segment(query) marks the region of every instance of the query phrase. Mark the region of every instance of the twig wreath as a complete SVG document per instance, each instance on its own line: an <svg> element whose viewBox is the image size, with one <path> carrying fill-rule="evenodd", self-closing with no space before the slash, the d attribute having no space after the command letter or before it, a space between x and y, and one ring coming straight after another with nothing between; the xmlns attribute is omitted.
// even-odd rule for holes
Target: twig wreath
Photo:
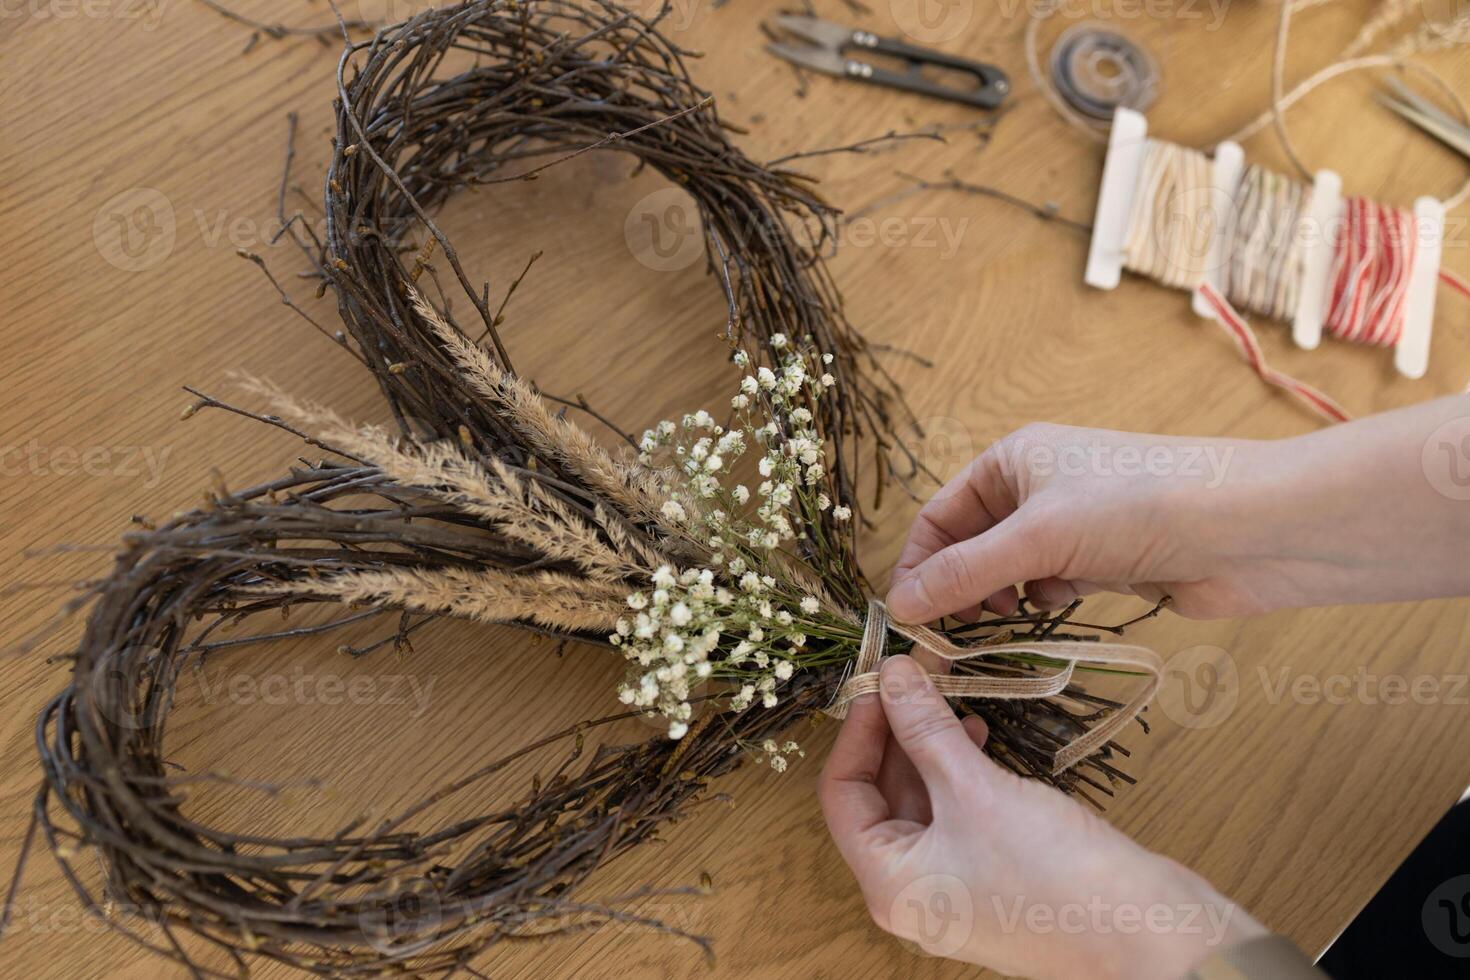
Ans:
<svg viewBox="0 0 1470 980"><path fill-rule="evenodd" d="M588 875L712 797L710 783L751 757L783 770L792 723L873 688L871 669L884 650L924 646L953 663L940 686L990 723L989 752L1013 770L1093 798L1123 780L1114 734L1136 717L1153 686L1124 706L1072 684L1073 668L1152 677L1148 657L1076 632L1072 608L931 630L887 626L881 605L867 600L854 546L859 438L875 442L882 486L901 395L845 320L821 256L836 214L797 171L754 163L731 144L710 96L689 79L684 53L647 20L600 0L480 0L426 12L348 45L339 65L334 152L325 182L326 239L299 238L347 328L341 345L370 369L397 420L397 432L355 424L256 382L273 414L253 413L199 393L190 411L220 407L288 430L328 456L247 491L216 490L205 507L127 535L112 572L76 601L91 606L68 686L46 706L36 728L43 772L10 898L39 835L90 913L196 976L226 976L185 950L182 931L224 951L243 975L253 954L324 976L477 973L473 961L501 940L627 923L708 942L625 909L650 891L597 900L583 896ZM180 673L211 657L288 638L319 635L381 615L397 617L394 645L437 616L513 625L626 655L625 711L576 723L483 765L396 816L319 838L228 833L189 818L188 784L228 776L181 773L163 754L164 730ZM728 301L728 339L745 377L722 422L703 410L653 427L633 446L610 451L516 372L486 287L478 290L431 216L458 188L532 178L552 164L597 147L628 153L689 191L700 209L709 267ZM549 745L565 751L513 806L424 827L416 817ZM596 729L634 715L664 716L669 730L641 743L586 745ZM225 628L310 607L339 610L324 621L225 637ZM106 878L96 895L75 866L91 850ZM467 323L454 315L440 275L468 299ZM754 491L730 477L743 454L760 479Z"/></svg>

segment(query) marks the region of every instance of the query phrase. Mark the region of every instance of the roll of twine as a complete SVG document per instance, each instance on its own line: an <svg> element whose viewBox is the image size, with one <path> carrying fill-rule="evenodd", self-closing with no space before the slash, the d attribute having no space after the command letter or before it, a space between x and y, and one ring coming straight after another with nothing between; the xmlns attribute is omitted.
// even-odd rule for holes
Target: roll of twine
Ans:
<svg viewBox="0 0 1470 980"><path fill-rule="evenodd" d="M1367 70L1392 69L1419 77L1433 86L1462 119L1470 125L1470 107L1460 92L1432 67L1392 54L1364 54L1341 58L1323 67L1288 89L1286 79L1290 29L1293 15L1325 0L1288 0L1280 3L1271 58L1271 103L1251 121L1226 138L1240 144L1271 126L1291 165L1304 180L1311 180L1311 172L1291 137L1287 124L1287 111L1318 88L1341 76ZM1067 92L1059 83L1056 67L1072 61L1069 46L1064 43L1073 29L1063 33L1051 50L1051 71L1042 62L1039 43L1042 26L1062 10L1062 0L1041 0L1028 8L1028 19L1023 32L1023 46L1029 75L1034 85L1062 119L1095 142L1106 142L1110 118L1101 122L1086 111L1086 106L1072 101L1077 92ZM1446 210L1452 210L1470 198L1470 178L1465 178L1452 193L1442 198ZM1363 50L1376 38L1369 24L1354 45L1354 50ZM1459 292L1470 293L1470 284L1450 274L1441 278ZM1140 57L1139 64L1154 64L1146 51L1126 38L1122 38Z"/></svg>
<svg viewBox="0 0 1470 980"><path fill-rule="evenodd" d="M1417 224L1413 213L1360 198L1346 199L1343 221L1339 232L1330 276L1331 292L1324 327L1335 336L1346 341L1381 346L1394 346L1401 336L1417 239Z"/></svg>
<svg viewBox="0 0 1470 980"><path fill-rule="evenodd" d="M1345 342L1379 346L1396 345L1402 334L1419 227L1412 212L1359 197L1345 199L1341 219L1328 228L1308 227L1306 210L1311 188L1297 180L1254 165L1248 167L1233 197L1225 201L1214 187L1210 160L1203 152L1152 138L1148 141L1123 253L1125 268L1173 288L1195 291L1205 283L1216 229L1225 221L1220 262L1223 295L1211 289L1210 305L1229 308L1219 322L1231 332L1247 361L1267 381L1290 391L1323 416L1339 421L1349 417L1328 396L1268 367L1241 310L1280 321L1295 315L1303 278L1303 244L1312 236L1328 234L1333 252L1323 326L1329 334Z"/></svg>
<svg viewBox="0 0 1470 980"><path fill-rule="evenodd" d="M1230 240L1226 284L1227 298L1240 310L1278 320L1290 319L1296 309L1302 272L1302 239L1298 231L1298 224L1309 197L1308 188L1299 182L1257 166L1249 166L1245 172L1237 200Z"/></svg>
<svg viewBox="0 0 1470 980"><path fill-rule="evenodd" d="M1153 103L1157 94L1159 72L1153 60L1144 49L1123 34L1099 24L1083 23L1067 28L1051 50L1048 77L1055 94L1092 126L1105 128L1110 124L1115 110L1121 106L1141 112Z"/></svg>
<svg viewBox="0 0 1470 980"><path fill-rule="evenodd" d="M1195 290L1204 281L1211 259L1210 246L1221 221L1226 222L1221 262L1225 298L1239 310L1283 321L1294 316L1303 273L1302 244L1312 236L1328 234L1333 250L1324 329L1343 341L1391 347L1401 336L1417 237L1417 222L1412 212L1362 198L1345 198L1342 218L1325 230L1306 226L1305 206L1311 189L1298 181L1255 165L1248 168L1233 198L1222 201L1213 185L1210 158L1200 151L1151 138L1133 204L1124 256L1125 268L1173 288Z"/></svg>

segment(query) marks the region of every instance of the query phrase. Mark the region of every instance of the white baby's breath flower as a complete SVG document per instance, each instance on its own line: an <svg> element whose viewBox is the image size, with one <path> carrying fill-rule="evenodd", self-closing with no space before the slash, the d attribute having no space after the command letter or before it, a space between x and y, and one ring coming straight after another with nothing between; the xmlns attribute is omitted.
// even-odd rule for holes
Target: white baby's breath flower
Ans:
<svg viewBox="0 0 1470 980"><path fill-rule="evenodd" d="M749 356L747 352L743 350L737 350L734 354L732 359L735 364L740 367L745 367L749 362Z"/></svg>
<svg viewBox="0 0 1470 980"><path fill-rule="evenodd" d="M785 348L788 343L788 339L784 333L778 333L772 335L770 339L770 343L772 347L779 350Z"/></svg>
<svg viewBox="0 0 1470 980"><path fill-rule="evenodd" d="M767 390L771 390L775 388L777 379L774 373L769 367L762 366L757 369L757 382L759 387Z"/></svg>
<svg viewBox="0 0 1470 980"><path fill-rule="evenodd" d="M744 410L750 405L749 395L742 393L736 395L731 398L731 407L737 410Z"/></svg>
<svg viewBox="0 0 1470 980"><path fill-rule="evenodd" d="M836 385L836 380L832 374L828 373L824 373L819 380L823 388L830 388Z"/></svg>
<svg viewBox="0 0 1470 980"><path fill-rule="evenodd" d="M848 521L851 517L851 510L848 506L845 505L834 508L833 513L833 517L839 521Z"/></svg>
<svg viewBox="0 0 1470 980"><path fill-rule="evenodd" d="M742 505L748 503L750 496L750 491L745 485L741 484L735 487L732 494L736 502Z"/></svg>
<svg viewBox="0 0 1470 980"><path fill-rule="evenodd" d="M776 663L774 670L775 676L781 680L788 680L792 675L794 670L794 666L790 660L781 660Z"/></svg>
<svg viewBox="0 0 1470 980"><path fill-rule="evenodd" d="M648 602L647 598L642 592L636 592L628 596L627 603L632 610L642 610L647 606Z"/></svg>
<svg viewBox="0 0 1470 980"><path fill-rule="evenodd" d="M812 614L819 613L820 605L817 599L812 596L805 596L800 603L800 607L805 613Z"/></svg>
<svg viewBox="0 0 1470 980"><path fill-rule="evenodd" d="M664 517L675 522L682 522L686 520L687 516L684 508L678 501L670 499L664 502L661 508L661 512Z"/></svg>
<svg viewBox="0 0 1470 980"><path fill-rule="evenodd" d="M674 740L681 739L688 731L688 725L684 722L674 722L670 724L668 732L670 738Z"/></svg>
<svg viewBox="0 0 1470 980"><path fill-rule="evenodd" d="M670 621L676 626L683 626L688 625L692 618L692 614L688 606L682 602L674 604L670 611Z"/></svg>

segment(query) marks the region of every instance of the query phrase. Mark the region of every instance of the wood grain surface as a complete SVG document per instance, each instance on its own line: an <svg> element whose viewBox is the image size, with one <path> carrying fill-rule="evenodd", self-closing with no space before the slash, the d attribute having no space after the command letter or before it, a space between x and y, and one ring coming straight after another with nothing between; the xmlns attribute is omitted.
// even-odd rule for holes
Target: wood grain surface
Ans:
<svg viewBox="0 0 1470 980"><path fill-rule="evenodd" d="M312 216L327 152L336 47L300 37L245 46L251 32L195 2L38 2L5 5L0 28L0 309L4 374L0 405L3 669L0 673L0 867L11 868L38 779L31 726L39 708L67 679L62 655L80 624L57 616L71 582L101 575L132 514L163 516L198 501L214 470L235 487L280 473L301 449L282 433L216 412L181 422L185 384L232 396L231 371L257 373L363 419L382 418L376 387L355 363L281 305L237 247L258 251L316 317L335 328L335 309L295 278L301 258L271 238L289 111L301 114L300 150L290 202ZM994 121L972 110L822 77L805 82L763 51L759 24L781 0L675 0L672 27L681 43L706 53L696 70L757 159L940 124L947 138L801 162L849 217L833 268L854 323L872 339L930 357L887 356L932 437L907 436L938 470L951 472L995 437L1032 420L1204 436L1287 437L1317 423L1250 377L1222 332L1191 317L1184 296L1132 278L1111 294L1082 288L1086 236L986 197L915 189L903 174L934 180L953 173L1090 221L1102 150L1059 122L1026 79L1020 43L1026 0L880 0L868 14L818 0L819 13L885 34L928 33L936 47L999 64L1017 81L1012 109ZM1208 624L1166 615L1135 634L1169 657L1202 645L1222 649L1234 707L1198 721L1184 676L1173 679L1128 767L1141 781L1111 804L1107 817L1143 843L1196 868L1274 928L1315 952L1340 929L1470 780L1470 708L1453 678L1464 678L1470 602L1304 611ZM182 686L168 746L180 764L248 777L325 780L327 790L272 797L200 788L190 812L245 829L329 828L364 810L391 811L513 744L609 706L622 666L596 650L555 650L511 632L443 622L422 631L411 654L348 659L320 641L219 658ZM512 303L505 335L521 367L554 394L581 393L630 430L717 398L734 380L720 354L723 302L698 261L675 267L630 244L660 182L611 152L557 166L540 181L461 194L444 219L468 266L500 292L535 250L546 253ZM833 726L800 734L809 756L782 777L749 767L724 783L734 806L712 805L601 874L598 894L714 880L713 896L640 907L715 940L715 975L730 977L962 977L980 971L915 954L876 929L826 834L812 791ZM1147 43L1164 71L1152 128L1175 141L1208 146L1266 106L1275 6L1250 2L1076 0L1042 37L1082 19L1102 19ZM1465 162L1411 132L1370 100L1371 79L1350 77L1311 96L1291 117L1308 162L1344 171L1347 189L1399 204L1456 187ZM86 920L46 854L31 860L0 955L0 975L41 980L182 975ZM1386 353L1334 343L1308 354L1291 348L1280 325L1261 326L1267 356L1366 414L1461 390L1470 379L1470 305L1443 291L1430 374L1418 383L1396 378ZM607 931L504 948L481 967L498 977L700 977L710 969L694 946L643 932ZM1302 13L1291 55L1295 78L1331 59L1354 36L1370 5L1342 0ZM1442 680L1432 704L1310 696L1310 685L1338 677ZM883 583L916 505L892 494L863 543L867 574ZM324 3L237 2L238 11L274 22L320 24L331 15ZM1452 217L1446 265L1470 274L1464 213ZM1470 82L1470 58L1450 51L1428 59L1462 88ZM343 9L373 19L414 9L398 0L365 0ZM1265 135L1247 145L1249 159L1286 170L1278 147ZM1099 601L1094 617L1130 614L1133 604ZM12 646L44 629L48 638L25 656Z"/></svg>

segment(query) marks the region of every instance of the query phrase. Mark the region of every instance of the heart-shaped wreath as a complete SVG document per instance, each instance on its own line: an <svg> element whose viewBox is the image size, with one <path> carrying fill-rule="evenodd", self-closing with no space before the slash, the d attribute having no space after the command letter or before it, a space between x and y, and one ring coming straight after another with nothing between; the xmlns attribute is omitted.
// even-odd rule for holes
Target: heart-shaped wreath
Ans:
<svg viewBox="0 0 1470 980"><path fill-rule="evenodd" d="M115 904L161 926L166 942L144 935L124 916L113 927L199 976L221 974L191 957L175 934L183 929L228 952L243 972L250 953L329 977L460 970L501 939L621 922L684 933L582 894L587 875L687 811L713 780L752 756L784 769L791 722L872 689L871 668L886 647L924 646L954 662L942 686L990 723L989 751L1007 766L1073 792L1112 791L1116 732L1139 711L1152 686L1127 706L1088 694L1071 683L1079 659L1154 671L1147 657L1070 632L1069 614L1026 614L934 631L894 627L867 598L854 553L859 438L875 442L878 486L890 475L899 393L848 323L821 258L836 216L799 172L756 164L731 145L710 96L690 81L683 52L646 19L600 0L479 0L423 13L347 47L339 67L334 152L325 183L326 239L300 239L347 329L340 342L374 374L399 425L396 432L351 423L258 383L274 414L253 416L303 436L330 457L247 491L218 490L207 506L127 537L110 576L89 590L90 612L69 685L45 708L37 730L43 773L24 852L40 833L90 912ZM509 624L622 652L630 663L622 713L580 722L482 766L395 817L321 838L231 834L188 818L179 775L161 749L179 674L221 649L332 630L383 613L399 616L398 639L438 615ZM651 428L635 446L609 451L515 372L486 289L477 289L431 215L460 187L529 179L556 162L598 147L629 153L688 191L700 210L709 268L728 301L728 341L746 376L719 419L703 411ZM415 817L533 752L561 744L566 755L511 808L461 814L451 826L416 827ZM324 603L344 611L326 622L221 639L222 626ZM639 744L586 745L587 733L624 717L662 714L670 730ZM74 868L81 849L96 849L106 881L97 896ZM442 283L451 277L468 301L467 323L454 316ZM727 475L755 460L755 491ZM192 408L248 412L203 395Z"/></svg>

